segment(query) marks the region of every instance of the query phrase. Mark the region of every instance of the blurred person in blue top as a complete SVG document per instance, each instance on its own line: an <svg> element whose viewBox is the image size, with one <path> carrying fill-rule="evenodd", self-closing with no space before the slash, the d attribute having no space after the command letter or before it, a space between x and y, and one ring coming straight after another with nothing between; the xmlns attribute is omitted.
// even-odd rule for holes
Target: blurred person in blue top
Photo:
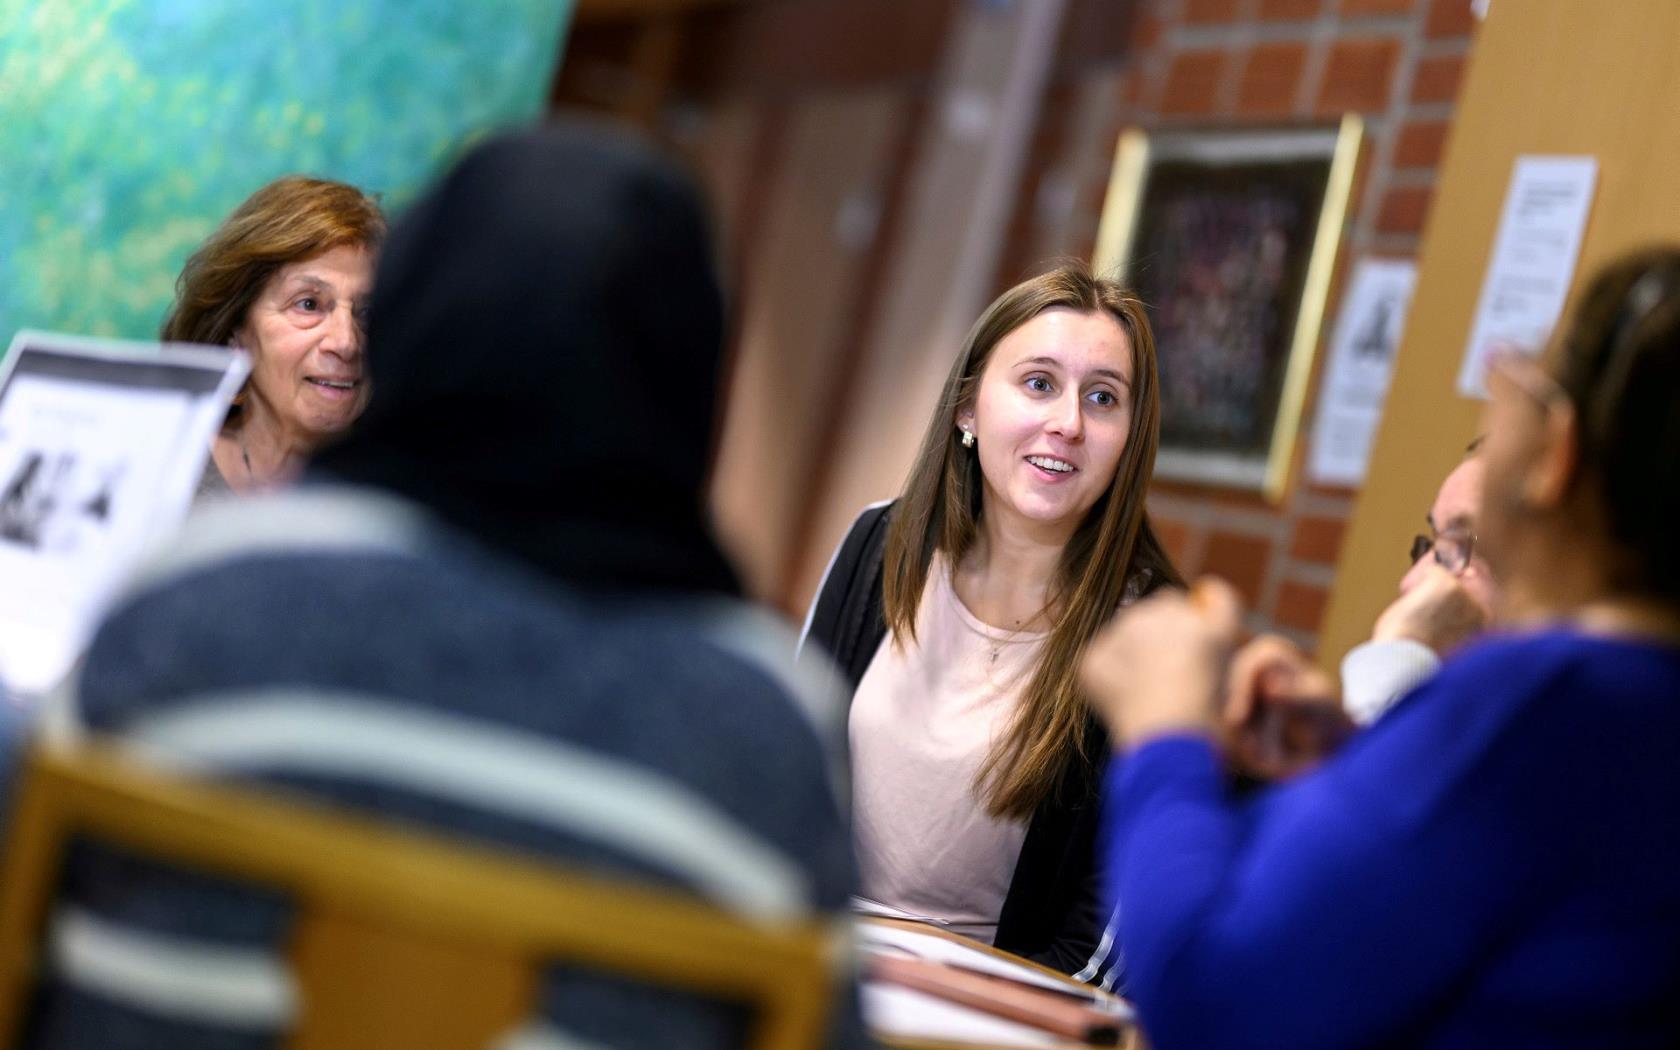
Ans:
<svg viewBox="0 0 1680 1050"><path fill-rule="evenodd" d="M147 761L215 778L250 781L626 880L677 887L743 916L806 919L842 911L854 879L837 782L838 755L812 689L791 668L792 636L749 608L707 525L704 500L719 409L724 311L699 197L687 179L641 143L605 131L565 126L495 137L475 148L392 229L379 265L368 328L369 405L354 429L314 457L297 487L202 505L172 548L146 570L101 626L73 688L71 725L115 739ZM268 1048L280 1046L300 1009L284 954L295 912L283 896L186 873L115 851L81 848L70 856L51 922L52 963L26 1045L52 1047ZM497 1047L742 1046L750 1028L742 1008L557 966L541 979L531 1017ZM837 971L832 1044L863 1041L850 974Z"/></svg>
<svg viewBox="0 0 1680 1050"><path fill-rule="evenodd" d="M1502 591L1500 628L1450 656L1439 672L1318 767L1242 803L1231 800L1216 735L1218 690L1238 632L1238 605L1228 587L1206 580L1188 597L1161 595L1121 615L1092 646L1083 668L1086 689L1128 757L1106 783L1106 853L1134 995L1153 1047L1670 1047L1680 1040L1680 826L1671 813L1680 793L1680 339L1680 250L1665 247L1622 257L1595 276L1539 360L1507 353L1490 370L1482 452L1485 478L1479 529Z"/></svg>

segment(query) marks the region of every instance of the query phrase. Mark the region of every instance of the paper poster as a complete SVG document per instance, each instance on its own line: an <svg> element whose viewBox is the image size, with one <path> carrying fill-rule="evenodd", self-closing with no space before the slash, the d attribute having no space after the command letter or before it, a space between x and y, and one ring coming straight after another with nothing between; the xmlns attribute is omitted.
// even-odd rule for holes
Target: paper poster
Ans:
<svg viewBox="0 0 1680 1050"><path fill-rule="evenodd" d="M1309 473L1315 484L1355 487L1364 480L1373 439L1380 419L1416 278L1416 263L1401 260L1363 259L1356 266L1345 293L1331 341L1313 435Z"/></svg>
<svg viewBox="0 0 1680 1050"><path fill-rule="evenodd" d="M224 349L99 342L25 331L15 339L0 376L0 582L0 688L12 694L33 695L50 687L66 672L88 638L103 603L150 544L179 523L190 503L211 439L250 366L244 353Z"/></svg>
<svg viewBox="0 0 1680 1050"><path fill-rule="evenodd" d="M1464 396L1485 397L1485 373L1489 352L1502 346L1537 353L1560 317L1573 276L1595 185L1598 161L1594 157L1528 156L1517 159L1504 204L1494 249L1483 284L1457 386Z"/></svg>

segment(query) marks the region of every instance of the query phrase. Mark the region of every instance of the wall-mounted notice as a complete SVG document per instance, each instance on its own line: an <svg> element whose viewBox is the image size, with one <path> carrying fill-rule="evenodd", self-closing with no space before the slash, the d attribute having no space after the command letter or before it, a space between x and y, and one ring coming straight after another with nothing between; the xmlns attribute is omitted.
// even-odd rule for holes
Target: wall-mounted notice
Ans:
<svg viewBox="0 0 1680 1050"><path fill-rule="evenodd" d="M1416 277L1416 263L1401 260L1365 259L1358 263L1345 293L1331 343L1313 436L1309 473L1315 484L1355 486L1364 480L1372 441L1379 422Z"/></svg>
<svg viewBox="0 0 1680 1050"><path fill-rule="evenodd" d="M1562 311L1576 264L1596 181L1597 161L1592 157L1529 156L1517 158L1459 377L1458 390L1468 397L1486 397L1484 375L1489 351L1504 345L1533 353L1545 342Z"/></svg>
<svg viewBox="0 0 1680 1050"><path fill-rule="evenodd" d="M47 690L69 669L94 626L103 604L148 547L182 520L203 467L210 440L250 368L244 352L220 348L98 341L26 331L18 334L0 371L0 697L30 697Z"/></svg>

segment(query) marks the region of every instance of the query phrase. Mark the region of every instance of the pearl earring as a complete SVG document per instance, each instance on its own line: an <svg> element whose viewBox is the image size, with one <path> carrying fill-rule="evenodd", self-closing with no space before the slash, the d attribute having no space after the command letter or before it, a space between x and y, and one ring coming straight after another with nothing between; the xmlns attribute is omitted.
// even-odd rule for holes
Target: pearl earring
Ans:
<svg viewBox="0 0 1680 1050"><path fill-rule="evenodd" d="M964 448L973 448L976 440L974 434L970 431L964 430L961 443Z"/></svg>

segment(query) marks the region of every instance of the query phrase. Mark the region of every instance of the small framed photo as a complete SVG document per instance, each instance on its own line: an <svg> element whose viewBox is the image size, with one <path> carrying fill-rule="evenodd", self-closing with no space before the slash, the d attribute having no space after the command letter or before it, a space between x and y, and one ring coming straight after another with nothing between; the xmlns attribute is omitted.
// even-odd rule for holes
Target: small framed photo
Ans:
<svg viewBox="0 0 1680 1050"><path fill-rule="evenodd" d="M1284 494L1360 153L1363 123L1348 115L1336 127L1122 132L1099 228L1094 265L1099 272L1119 274L1148 307L1157 344L1162 391L1162 423L1156 477L1259 491L1276 502Z"/></svg>

